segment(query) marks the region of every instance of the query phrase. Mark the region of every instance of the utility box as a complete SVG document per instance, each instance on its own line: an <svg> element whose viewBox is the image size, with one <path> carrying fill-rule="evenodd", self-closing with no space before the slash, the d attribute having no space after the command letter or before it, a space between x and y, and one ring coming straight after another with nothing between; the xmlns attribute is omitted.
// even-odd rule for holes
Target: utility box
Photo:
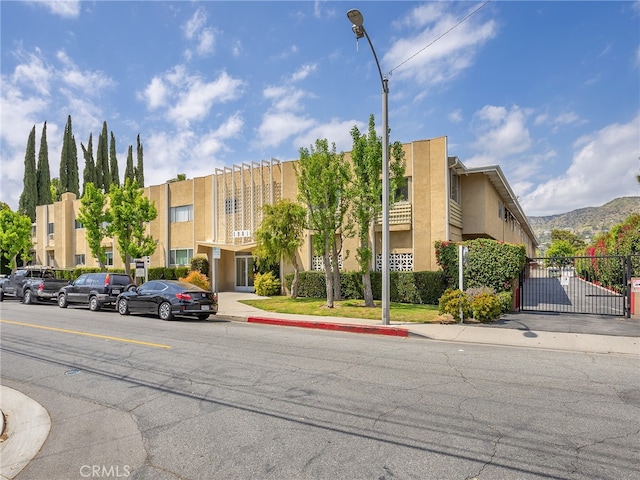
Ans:
<svg viewBox="0 0 640 480"><path fill-rule="evenodd" d="M635 319L640 319L640 278L635 277L631 279L631 294L630 309L631 317Z"/></svg>

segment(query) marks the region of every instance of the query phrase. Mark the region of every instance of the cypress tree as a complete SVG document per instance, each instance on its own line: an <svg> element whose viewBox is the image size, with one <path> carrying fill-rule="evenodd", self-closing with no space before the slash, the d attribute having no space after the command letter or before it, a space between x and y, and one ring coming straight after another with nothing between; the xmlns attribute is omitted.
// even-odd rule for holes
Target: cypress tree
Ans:
<svg viewBox="0 0 640 480"><path fill-rule="evenodd" d="M38 196L36 205L47 205L52 203L50 170L48 158L48 148L46 134L46 121L45 121L42 132L41 137L36 174L37 195Z"/></svg>
<svg viewBox="0 0 640 480"><path fill-rule="evenodd" d="M24 170L23 191L19 200L19 212L30 217L33 223L36 217L37 189L36 171L35 150L35 124L29 135L26 149L24 165Z"/></svg>
<svg viewBox="0 0 640 480"><path fill-rule="evenodd" d="M72 192L79 196L79 182L77 156L77 146L72 131L72 125L71 116L69 115L64 132L60 166L60 181L59 190L61 193Z"/></svg>
<svg viewBox="0 0 640 480"><path fill-rule="evenodd" d="M129 145L128 150L127 158L126 167L124 175L123 184L126 184L126 180L129 179L132 183L135 179L135 172L133 163L132 146L133 145Z"/></svg>
<svg viewBox="0 0 640 480"><path fill-rule="evenodd" d="M116 143L114 134L111 131L110 144L110 168L111 184L116 186L120 186L119 177L119 170L116 153Z"/></svg>
<svg viewBox="0 0 640 480"><path fill-rule="evenodd" d="M74 193L79 198L79 171L77 153L77 146L74 135L71 135L71 153L69 169L70 176L69 179L69 191Z"/></svg>
<svg viewBox="0 0 640 480"><path fill-rule="evenodd" d="M81 142L81 147L83 151L83 155L85 160L85 164L83 173L83 177L82 196L84 197L87 188L87 184L92 183L95 187L96 183L96 169L93 155L92 136L91 132L86 149Z"/></svg>
<svg viewBox="0 0 640 480"><path fill-rule="evenodd" d="M143 157L143 147L140 141L140 136L138 133L137 138L137 166L135 170L135 177L137 181L139 187L144 187L144 180Z"/></svg>
<svg viewBox="0 0 640 480"><path fill-rule="evenodd" d="M111 177L109 168L108 153L108 141L107 124L104 120L102 131L99 137L96 156L96 188L100 189L107 193L111 182L110 177Z"/></svg>

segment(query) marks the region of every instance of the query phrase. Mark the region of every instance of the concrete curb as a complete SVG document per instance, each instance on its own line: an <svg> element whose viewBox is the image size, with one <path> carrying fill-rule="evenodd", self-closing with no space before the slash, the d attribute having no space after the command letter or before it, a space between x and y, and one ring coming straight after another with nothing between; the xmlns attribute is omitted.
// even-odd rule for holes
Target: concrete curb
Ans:
<svg viewBox="0 0 640 480"><path fill-rule="evenodd" d="M38 452L44 443L49 433L51 426L51 422L48 412L37 402L25 395L13 389L0 385L0 409L7 415L6 432L7 439L0 444L0 479L5 480L13 479L31 460Z"/></svg>
<svg viewBox="0 0 640 480"><path fill-rule="evenodd" d="M248 317L246 321L249 323L255 323L277 325L307 328L321 329L357 333L363 333L403 337L408 337L410 331L405 328L390 326L379 326L352 324L338 323L317 321L289 320L275 318L257 317Z"/></svg>

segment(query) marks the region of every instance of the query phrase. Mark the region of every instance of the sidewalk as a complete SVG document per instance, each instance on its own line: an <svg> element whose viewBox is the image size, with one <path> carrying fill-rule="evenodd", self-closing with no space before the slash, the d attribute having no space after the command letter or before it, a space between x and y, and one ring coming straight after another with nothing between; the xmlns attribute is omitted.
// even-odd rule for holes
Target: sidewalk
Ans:
<svg viewBox="0 0 640 480"><path fill-rule="evenodd" d="M268 312L240 303L244 299L262 298L252 293L224 292L220 294L218 319L279 325L398 336L419 336L434 340L572 351L592 353L640 355L640 320L622 319L615 317L597 317L581 315L566 315L527 313L515 313L507 315L496 324L458 324L446 325L391 322L387 327L379 321L338 317L325 317L283 314Z"/></svg>

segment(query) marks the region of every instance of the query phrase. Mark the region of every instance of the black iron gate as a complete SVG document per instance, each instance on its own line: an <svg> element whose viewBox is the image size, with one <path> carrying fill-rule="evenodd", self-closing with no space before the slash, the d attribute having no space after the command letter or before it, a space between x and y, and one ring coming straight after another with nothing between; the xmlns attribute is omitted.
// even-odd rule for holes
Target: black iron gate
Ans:
<svg viewBox="0 0 640 480"><path fill-rule="evenodd" d="M519 305L520 311L537 311L567 313L577 313L622 316L630 316L631 277L639 260L640 256L592 256L586 257L552 258L531 258L520 275Z"/></svg>

